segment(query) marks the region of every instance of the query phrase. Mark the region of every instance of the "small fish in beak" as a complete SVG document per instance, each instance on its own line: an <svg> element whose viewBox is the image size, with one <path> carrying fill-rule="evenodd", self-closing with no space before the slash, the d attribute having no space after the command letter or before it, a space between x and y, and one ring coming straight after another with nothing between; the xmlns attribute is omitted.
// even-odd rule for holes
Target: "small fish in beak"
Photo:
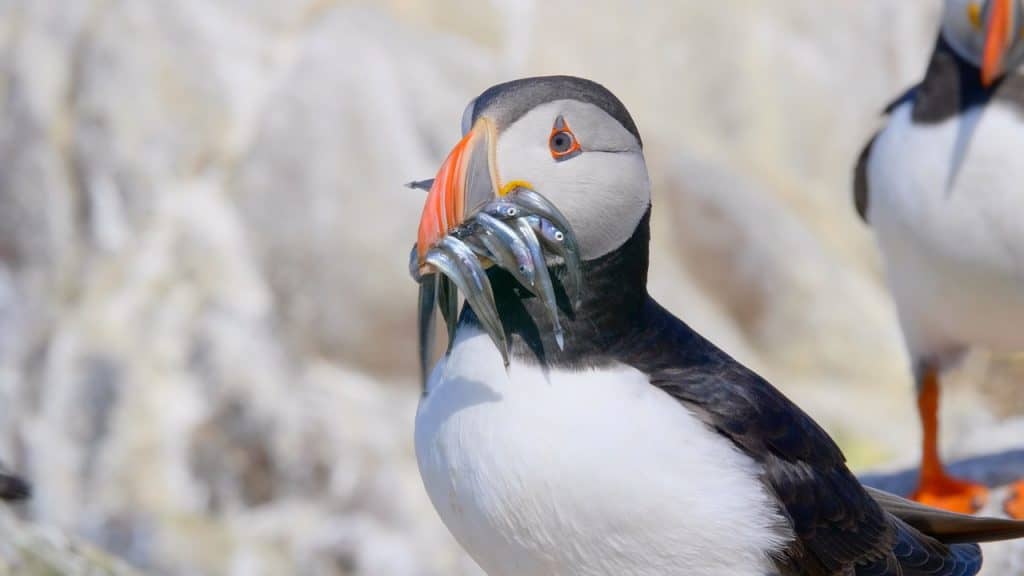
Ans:
<svg viewBox="0 0 1024 576"><path fill-rule="evenodd" d="M458 290L464 294L470 306L476 313L483 327L494 341L500 352L506 365L508 364L508 345L502 324L498 316L492 288L485 272L475 254L462 242L450 236L445 238L434 248L427 252L427 263L454 283ZM430 324L430 320L423 318L424 311L421 307L420 324ZM427 344L421 341L421 354L430 352ZM451 305L451 299L441 303L446 306ZM456 315L456 310L449 310L447 314ZM432 317L432 309L428 312Z"/></svg>
<svg viewBox="0 0 1024 576"><path fill-rule="evenodd" d="M491 250L496 262L515 276L519 282L533 292L536 284L537 269L544 266L544 262L537 262L525 241L513 228L485 212L480 212L474 220L488 233L483 236L493 240L495 250Z"/></svg>
<svg viewBox="0 0 1024 576"><path fill-rule="evenodd" d="M420 285L419 322L421 370L424 380L427 375L427 359L433 347L433 312L435 303L441 310L451 339L455 331L458 302L457 294L461 292L500 351L507 366L509 355L508 341L498 314L493 292L484 268L488 265L495 265L510 273L529 292L541 298L555 328L555 342L564 348L564 334L559 317L556 294L547 263L548 252L560 259L565 269L565 289L574 308L578 300L581 273L579 253L571 227L561 228L547 218L563 222L567 221L546 198L532 190L519 189L501 199L486 204L425 252L427 261L420 265L418 247L414 247L410 257L410 274ZM520 206L520 200L529 206Z"/></svg>
<svg viewBox="0 0 1024 576"><path fill-rule="evenodd" d="M528 248L535 266L545 269L545 273L537 275L537 288L547 311L553 323L555 340L560 349L564 350L564 334L559 320L557 303L553 286L550 276L546 271L546 260L539 241L533 229L525 219L515 219L514 224L516 229Z"/></svg>
<svg viewBox="0 0 1024 576"><path fill-rule="evenodd" d="M566 291L570 297L574 308L578 307L582 280L581 275L581 260L579 250L575 243L575 239L571 234L567 234L542 217L534 215L530 215L525 218L546 247L563 261L566 274L564 282Z"/></svg>
<svg viewBox="0 0 1024 576"><path fill-rule="evenodd" d="M434 305L440 306L449 334L449 347L456 328L460 292L500 352L507 367L510 353L508 339L496 307L495 296L484 268L493 265L509 272L527 291L541 299L553 323L557 346L564 348L565 338L559 317L556 294L548 266L546 249L559 258L566 269L564 286L572 307L578 304L581 277L579 252L573 232L563 214L542 195L523 185L503 195L491 162L494 127L481 117L452 151L434 179L412 182L408 187L429 190L420 223L418 240L410 257L410 274L420 284L419 307L419 325L421 372L426 383L428 358L433 348Z"/></svg>

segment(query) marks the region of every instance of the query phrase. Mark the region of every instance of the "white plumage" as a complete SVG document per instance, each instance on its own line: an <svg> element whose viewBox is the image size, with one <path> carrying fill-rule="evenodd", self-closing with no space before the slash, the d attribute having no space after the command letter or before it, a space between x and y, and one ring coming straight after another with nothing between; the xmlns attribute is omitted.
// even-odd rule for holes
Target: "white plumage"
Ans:
<svg viewBox="0 0 1024 576"><path fill-rule="evenodd" d="M870 195L869 218L884 257L889 282L895 298L910 351L915 358L944 362L956 358L968 345L979 345L999 351L1024 350L1024 120L1018 111L997 100L937 124L915 124L911 122L912 103L898 106L872 149L868 172Z"/></svg>
<svg viewBox="0 0 1024 576"><path fill-rule="evenodd" d="M433 504L457 540L491 576L557 575L648 576L678 574L697 576L761 576L775 572L769 556L793 538L759 476L759 466L722 436L709 429L684 406L648 382L646 375L630 367L572 372L554 370L546 374L540 368L514 362L506 373L498 352L487 336L473 328L461 327L449 356L435 367L416 419L416 452L422 477Z"/></svg>

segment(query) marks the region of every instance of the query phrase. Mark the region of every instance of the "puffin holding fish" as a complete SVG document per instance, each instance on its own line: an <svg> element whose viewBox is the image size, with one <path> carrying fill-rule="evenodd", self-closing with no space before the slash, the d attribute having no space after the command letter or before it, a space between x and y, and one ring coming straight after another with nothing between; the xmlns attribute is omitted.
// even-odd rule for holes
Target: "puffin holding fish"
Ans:
<svg viewBox="0 0 1024 576"><path fill-rule="evenodd" d="M914 575L970 575L981 568L979 541L1024 537L1024 523L943 512L862 486L848 469L840 449L812 419L764 379L735 361L653 300L647 292L650 187L639 131L623 104L606 88L582 78L555 76L517 80L489 88L469 104L463 119L463 136L432 181L418 185L429 189L410 270L420 284L421 356L427 369L434 307L439 306L451 331L448 351L427 375L415 423L416 456L426 490L443 523L490 576L601 575L615 576ZM457 314L460 292L467 302Z"/></svg>

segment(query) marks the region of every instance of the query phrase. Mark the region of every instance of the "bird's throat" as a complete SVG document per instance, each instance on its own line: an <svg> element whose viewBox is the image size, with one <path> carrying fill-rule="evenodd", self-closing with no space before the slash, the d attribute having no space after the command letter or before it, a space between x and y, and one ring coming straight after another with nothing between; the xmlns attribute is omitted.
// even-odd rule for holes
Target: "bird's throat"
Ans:
<svg viewBox="0 0 1024 576"><path fill-rule="evenodd" d="M650 213L648 209L631 237L619 248L597 259L583 262L580 304L573 311L562 283L565 271L557 266L550 269L559 307L560 321L565 333L564 349L555 342L553 323L541 301L524 288L508 273L495 267L489 271L499 314L511 344L513 357L518 361L553 366L574 367L595 366L611 356L607 353L627 335L636 330L648 297L646 285L649 259ZM476 323L477 319L470 308L465 307L461 323Z"/></svg>

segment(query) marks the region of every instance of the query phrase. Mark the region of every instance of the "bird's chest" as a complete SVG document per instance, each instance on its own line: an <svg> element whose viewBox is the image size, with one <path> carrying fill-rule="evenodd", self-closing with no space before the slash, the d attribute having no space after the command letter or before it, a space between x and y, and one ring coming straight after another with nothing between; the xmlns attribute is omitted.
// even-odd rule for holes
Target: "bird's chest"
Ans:
<svg viewBox="0 0 1024 576"><path fill-rule="evenodd" d="M449 357L438 365L416 419L416 450L421 473L432 502L450 530L471 555L490 575L539 575L770 574L769 554L789 540L775 505L758 479L758 467L723 437L709 430L684 407L648 382L644 374L627 367L598 371L548 372L515 363L507 373L486 335L461 332Z"/></svg>
<svg viewBox="0 0 1024 576"><path fill-rule="evenodd" d="M914 124L911 120L911 107L908 103L895 110L873 149L869 169L870 206L869 218L887 262L888 273L897 299L905 301L906 307L922 307L921 316L932 315L941 308L952 325L963 325L960 331L978 332L968 337L1010 346L1024 315L1024 174L1024 124L1015 110L997 102L936 124ZM1005 335L996 334L1001 323L1006 325Z"/></svg>
<svg viewBox="0 0 1024 576"><path fill-rule="evenodd" d="M1024 123L1015 110L1003 104L994 103L987 106L973 108L958 116L937 124L916 124L911 121L911 104L906 104L895 110L886 129L881 133L872 154L869 172L871 195L870 221L885 231L895 226L904 234L914 234L936 249L946 251L952 258L959 254L1000 266L1006 266L1005 258L1013 255L1018 266L1024 262L1024 228L1019 224L1024 211L1024 137Z"/></svg>

